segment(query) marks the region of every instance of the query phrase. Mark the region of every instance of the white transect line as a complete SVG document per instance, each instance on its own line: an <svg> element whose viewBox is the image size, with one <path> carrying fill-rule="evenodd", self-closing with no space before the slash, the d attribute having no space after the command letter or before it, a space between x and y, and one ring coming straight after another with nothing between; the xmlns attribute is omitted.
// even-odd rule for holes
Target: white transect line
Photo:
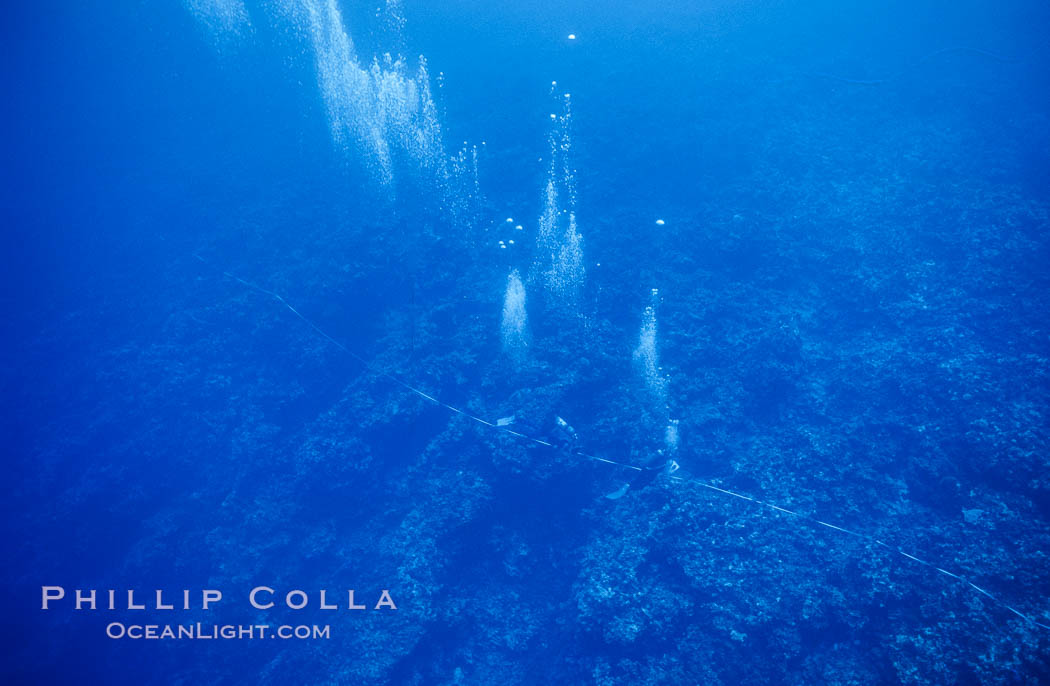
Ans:
<svg viewBox="0 0 1050 686"><path fill-rule="evenodd" d="M717 486L701 479L672 476L671 481L697 485L713 491L764 506L809 522L867 540L909 559L966 584L985 596L995 604L1009 611L1036 626L1050 630L1050 625L1041 622L1026 614L1020 612L962 576L945 570L871 536L855 532L803 514ZM373 369L381 376L390 380L414 394L448 410L462 415L480 424L533 443L551 448L555 447L551 443L495 424L439 400L386 371ZM368 368L372 368L372 363L330 335L303 315L278 294L266 289L226 271L221 271L224 275L255 291L272 297L324 339ZM641 467L581 452L575 454L588 459L637 471L643 471ZM204 264L211 264L197 254L193 255Z"/></svg>

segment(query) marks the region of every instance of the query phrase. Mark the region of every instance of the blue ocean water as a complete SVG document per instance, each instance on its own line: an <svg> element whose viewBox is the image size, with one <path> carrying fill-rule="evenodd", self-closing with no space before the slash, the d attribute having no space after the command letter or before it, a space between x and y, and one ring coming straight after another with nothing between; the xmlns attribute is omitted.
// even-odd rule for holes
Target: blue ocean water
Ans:
<svg viewBox="0 0 1050 686"><path fill-rule="evenodd" d="M4 532L4 683L604 684L1039 684L1050 680L1050 420L1050 59L1044 3L635 2L253 0L176 0L160 3L52 3L3 10L3 339ZM132 638L147 627L208 633L226 627L292 627L293 637ZM295 627L327 627L325 635L294 638ZM223 593L206 610L205 590Z"/></svg>

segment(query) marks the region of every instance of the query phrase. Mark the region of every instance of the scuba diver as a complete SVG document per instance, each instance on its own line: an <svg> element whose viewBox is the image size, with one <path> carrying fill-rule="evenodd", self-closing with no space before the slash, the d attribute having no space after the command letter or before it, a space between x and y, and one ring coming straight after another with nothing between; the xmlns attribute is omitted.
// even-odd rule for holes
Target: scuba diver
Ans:
<svg viewBox="0 0 1050 686"><path fill-rule="evenodd" d="M631 489L641 489L653 482L662 474L671 475L679 469L678 463L673 459L665 455L664 450L657 450L656 456L652 463L640 469L634 478L612 493L606 494L605 498L613 500L619 499ZM551 442L555 449L560 451L567 455L576 456L583 454L579 446L579 437L575 429L562 417L556 415L555 420L557 430ZM670 445L672 452L676 442Z"/></svg>
<svg viewBox="0 0 1050 686"><path fill-rule="evenodd" d="M655 458L650 465L641 468L635 477L613 492L606 494L605 499L616 500L622 497L632 488L641 489L653 482L661 475L665 474L669 476L681 468L676 461L665 456L663 450L658 450Z"/></svg>
<svg viewBox="0 0 1050 686"><path fill-rule="evenodd" d="M581 452L578 435L574 428L564 419L557 415L555 419L557 430L551 441L552 445L558 450L568 455L579 455Z"/></svg>

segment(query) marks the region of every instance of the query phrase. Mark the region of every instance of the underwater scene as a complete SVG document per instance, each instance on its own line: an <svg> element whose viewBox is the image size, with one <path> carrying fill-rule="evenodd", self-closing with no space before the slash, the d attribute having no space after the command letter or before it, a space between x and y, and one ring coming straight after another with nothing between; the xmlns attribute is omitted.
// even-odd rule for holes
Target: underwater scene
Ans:
<svg viewBox="0 0 1050 686"><path fill-rule="evenodd" d="M118 0L114 2L8 3L3 10L2 342L2 684L737 685L744 684L1050 684L1050 5L1040 1L618 0Z"/></svg>

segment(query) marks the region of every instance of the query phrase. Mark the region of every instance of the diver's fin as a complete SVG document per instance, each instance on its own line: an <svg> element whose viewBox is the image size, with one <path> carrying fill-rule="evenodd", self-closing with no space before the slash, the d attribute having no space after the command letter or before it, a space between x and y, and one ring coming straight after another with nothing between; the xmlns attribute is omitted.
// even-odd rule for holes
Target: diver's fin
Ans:
<svg viewBox="0 0 1050 686"><path fill-rule="evenodd" d="M620 498L627 493L630 487L630 483L626 483L619 489L611 493L605 495L604 497L611 500L616 500Z"/></svg>

